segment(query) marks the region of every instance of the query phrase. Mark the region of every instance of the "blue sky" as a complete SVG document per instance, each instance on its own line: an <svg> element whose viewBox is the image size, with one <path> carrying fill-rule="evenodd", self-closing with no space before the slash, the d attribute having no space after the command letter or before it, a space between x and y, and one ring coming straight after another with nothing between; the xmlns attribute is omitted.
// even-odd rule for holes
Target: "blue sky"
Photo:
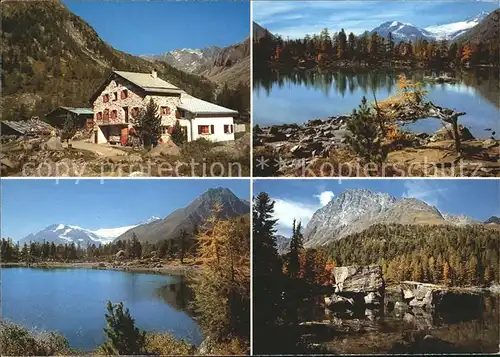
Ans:
<svg viewBox="0 0 500 357"><path fill-rule="evenodd" d="M159 180L50 180L9 180L1 179L1 219L2 237L10 237L17 240L53 224L63 224L76 225L87 229L114 228L141 223L153 216L164 218L175 209L184 207L210 188L223 187L228 188L241 199L250 200L250 184L248 180L177 179Z"/></svg>
<svg viewBox="0 0 500 357"><path fill-rule="evenodd" d="M367 30L371 30L386 21L398 21L413 24L422 27L437 25L465 20L478 14L482 11L490 12L498 7L498 0L480 1L375 1L366 0L358 1L253 1L253 20L273 33L281 35L285 38L299 38L307 34L311 35L319 32L326 27L332 32L340 31L343 27L346 32L359 34Z"/></svg>
<svg viewBox="0 0 500 357"><path fill-rule="evenodd" d="M278 230L280 234L288 235L291 231L292 222L294 218L302 221L304 225L309 221L314 212L325 205L333 198L347 189L358 188L363 188L375 191L389 193L397 198L408 197L416 198L436 207L443 213L448 213L466 215L478 220L483 221L494 215L500 216L500 180L472 179L438 179L413 180L409 179L361 179L339 180L308 179L304 180L255 180L253 191L255 196L262 191L267 192L275 202L275 217L279 219Z"/></svg>
<svg viewBox="0 0 500 357"><path fill-rule="evenodd" d="M104 2L88 1L63 0L64 4L74 13L82 18L93 27L104 41L117 49L134 55L145 54L157 54L180 48L202 48L213 45L223 47L239 42L249 36L250 22L250 6L248 1L222 1L218 2L196 1L108 1Z"/></svg>

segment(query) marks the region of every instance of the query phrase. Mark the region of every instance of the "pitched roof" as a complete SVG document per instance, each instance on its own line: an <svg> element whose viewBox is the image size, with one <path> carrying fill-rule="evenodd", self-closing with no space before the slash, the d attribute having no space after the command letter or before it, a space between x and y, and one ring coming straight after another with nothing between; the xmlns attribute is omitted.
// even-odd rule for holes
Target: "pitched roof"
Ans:
<svg viewBox="0 0 500 357"><path fill-rule="evenodd" d="M63 108L78 115L83 114L93 115L93 110L90 108L81 108L65 107L61 107Z"/></svg>
<svg viewBox="0 0 500 357"><path fill-rule="evenodd" d="M54 128L47 123L40 120L34 119L27 120L15 121L10 121L4 120L0 122L5 125L22 134L35 133L50 133Z"/></svg>
<svg viewBox="0 0 500 357"><path fill-rule="evenodd" d="M134 72L118 71L114 71L114 73L138 86L147 92L168 93L181 93L184 91L179 88L168 82L158 77L153 77L152 73L142 73Z"/></svg>
<svg viewBox="0 0 500 357"><path fill-rule="evenodd" d="M93 115L93 110L90 108L82 108L66 107L60 106L62 107L58 107L48 113L46 116L50 116L52 113L60 109L63 109L73 113L77 115Z"/></svg>
<svg viewBox="0 0 500 357"><path fill-rule="evenodd" d="M187 94L186 92L181 95L180 103L177 107L195 114L237 114L238 112L234 110L223 107L209 102L199 99Z"/></svg>

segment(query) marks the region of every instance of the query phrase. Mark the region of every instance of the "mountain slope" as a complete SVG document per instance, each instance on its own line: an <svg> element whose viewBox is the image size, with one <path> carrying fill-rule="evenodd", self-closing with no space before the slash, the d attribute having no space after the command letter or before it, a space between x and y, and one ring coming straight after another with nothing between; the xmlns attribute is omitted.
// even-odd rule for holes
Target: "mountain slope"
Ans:
<svg viewBox="0 0 500 357"><path fill-rule="evenodd" d="M222 206L221 216L226 218L249 214L250 208L249 202L242 200L237 197L227 188L217 188L215 189L210 189L192 202L187 207L178 209L173 212L164 219L141 225L133 228L118 237L116 240L125 240L131 239L134 232L137 236L140 242L146 241L154 243L164 239L170 239L177 238L182 228L189 233L193 231L195 227L203 224L206 219L210 216L214 203L217 202Z"/></svg>
<svg viewBox="0 0 500 357"><path fill-rule="evenodd" d="M241 82L246 85L250 85L250 40L248 38L241 42L227 47L219 51L212 64L206 66L200 73L202 75L220 85L224 85L227 83L230 88L234 88Z"/></svg>
<svg viewBox="0 0 500 357"><path fill-rule="evenodd" d="M333 199L325 206L315 212L304 231L304 247L311 247L323 246L352 234L361 232L374 225L388 225L392 224L413 225L425 225L429 226L440 225L460 226L481 225L481 223L467 216L442 213L435 207L415 198L403 198L398 200L392 196L384 193L374 192L364 189L353 189L345 191Z"/></svg>
<svg viewBox="0 0 500 357"><path fill-rule="evenodd" d="M496 9L485 18L476 26L470 29L457 39L461 42L467 41L476 44L482 42L483 44L490 43L498 47L498 44L500 36L500 9Z"/></svg>
<svg viewBox="0 0 500 357"><path fill-rule="evenodd" d="M370 33L376 32L379 36L387 38L390 32L395 42L404 41L414 41L418 39L432 39L434 34L424 29L409 23L404 23L397 21L387 21L372 30Z"/></svg>
<svg viewBox="0 0 500 357"><path fill-rule="evenodd" d="M482 12L475 16L461 21L445 24L430 26L423 28L413 24L396 21L389 21L385 22L373 29L370 33L376 32L380 36L386 38L391 34L395 42L404 41L414 41L418 39L433 40L439 41L444 40L454 41L460 38L480 24L484 23L484 20L492 16L485 12Z"/></svg>
<svg viewBox="0 0 500 357"><path fill-rule="evenodd" d="M3 74L2 119L18 119L35 115L42 117L50 110L57 106L89 106L89 98L114 68L128 71L147 72L156 69L159 76L195 96L208 100L213 99L214 85L209 81L179 70L163 62L154 62L119 51L105 43L91 26L82 19L71 12L58 0L32 2L27 1L2 2L2 66Z"/></svg>
<svg viewBox="0 0 500 357"><path fill-rule="evenodd" d="M197 73L204 67L212 64L218 54L222 49L216 46L212 46L202 49L191 49L187 48L174 50L158 55L143 55L140 57L153 61L162 61L167 63L178 69L188 73Z"/></svg>
<svg viewBox="0 0 500 357"><path fill-rule="evenodd" d="M488 12L482 12L474 17L466 20L447 24L426 27L425 30L431 32L436 40L455 40L465 33L470 29L476 26L484 20L488 16Z"/></svg>
<svg viewBox="0 0 500 357"><path fill-rule="evenodd" d="M361 227L366 220L370 220L378 216L381 212L386 210L395 202L395 198L387 194L381 193L377 193L364 189L353 189L345 191L330 201L327 205L315 212L304 231L304 245L307 247L319 246L324 244L334 237L341 237L353 232L352 226Z"/></svg>

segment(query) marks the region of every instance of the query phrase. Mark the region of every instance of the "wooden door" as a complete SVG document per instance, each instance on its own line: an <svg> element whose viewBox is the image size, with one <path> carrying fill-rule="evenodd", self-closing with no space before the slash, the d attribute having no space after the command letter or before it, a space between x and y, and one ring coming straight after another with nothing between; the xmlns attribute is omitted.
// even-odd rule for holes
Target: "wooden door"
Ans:
<svg viewBox="0 0 500 357"><path fill-rule="evenodd" d="M126 127L121 129L121 139L120 141L123 146L126 146L128 142L128 127L127 129Z"/></svg>

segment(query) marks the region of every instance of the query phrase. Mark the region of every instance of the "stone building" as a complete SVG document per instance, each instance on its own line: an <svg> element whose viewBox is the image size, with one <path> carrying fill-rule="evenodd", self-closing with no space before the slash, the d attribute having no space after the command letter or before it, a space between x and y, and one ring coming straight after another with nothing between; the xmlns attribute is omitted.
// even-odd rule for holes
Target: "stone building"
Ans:
<svg viewBox="0 0 500 357"><path fill-rule="evenodd" d="M159 107L160 114L162 118L162 140L168 140L170 130L178 120L188 141L195 140L201 137L214 141L223 141L234 140L234 124L233 119L237 112L191 96L181 89L169 83L158 77L155 70L150 73L142 73L118 71L114 71L95 93L91 99L94 116L95 129L93 140L96 143L126 144L128 139L128 132L133 126L133 116L146 106L152 98Z"/></svg>

